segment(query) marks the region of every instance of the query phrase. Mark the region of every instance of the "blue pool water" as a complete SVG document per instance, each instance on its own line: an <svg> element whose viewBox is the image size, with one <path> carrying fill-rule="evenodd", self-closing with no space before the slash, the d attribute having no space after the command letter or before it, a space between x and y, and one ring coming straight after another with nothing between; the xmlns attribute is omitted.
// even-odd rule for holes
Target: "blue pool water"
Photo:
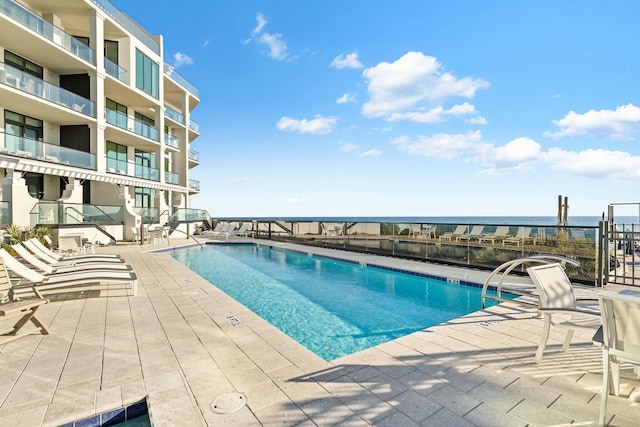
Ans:
<svg viewBox="0 0 640 427"><path fill-rule="evenodd" d="M205 249L188 249L171 252L173 257L325 360L332 360L461 316L480 309L481 289L475 287L332 259L262 246L233 244L229 245L207 245Z"/></svg>

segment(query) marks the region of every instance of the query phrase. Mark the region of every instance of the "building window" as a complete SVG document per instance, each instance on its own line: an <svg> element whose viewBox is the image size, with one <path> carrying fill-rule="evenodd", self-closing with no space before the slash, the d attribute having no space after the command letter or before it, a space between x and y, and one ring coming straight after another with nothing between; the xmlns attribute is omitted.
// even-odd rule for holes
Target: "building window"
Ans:
<svg viewBox="0 0 640 427"><path fill-rule="evenodd" d="M135 149L135 176L139 178L154 180L158 179L158 172L156 166L156 158L155 153L150 153Z"/></svg>
<svg viewBox="0 0 640 427"><path fill-rule="evenodd" d="M135 111L134 115L135 119L152 127L155 127L155 120Z"/></svg>
<svg viewBox="0 0 640 427"><path fill-rule="evenodd" d="M25 182L27 186L30 196L38 199L42 199L44 195L44 179L42 174L37 173L27 172L24 176Z"/></svg>
<svg viewBox="0 0 640 427"><path fill-rule="evenodd" d="M109 60L115 64L119 64L118 42L116 41L104 40L104 56Z"/></svg>
<svg viewBox="0 0 640 427"><path fill-rule="evenodd" d="M137 49L136 50L136 87L142 90L157 99L159 96L159 68L158 64L154 62L147 56Z"/></svg>
<svg viewBox="0 0 640 427"><path fill-rule="evenodd" d="M43 67L9 51L5 50L4 58L6 64L10 65L26 73L34 76L40 79L44 78L43 77Z"/></svg>
<svg viewBox="0 0 640 427"><path fill-rule="evenodd" d="M139 187L135 187L134 193L135 197L135 207L148 208L153 207L153 203L155 196L155 191L154 189Z"/></svg>
<svg viewBox="0 0 640 427"><path fill-rule="evenodd" d="M106 155L107 159L107 171L115 173L126 174L127 172L127 147L123 145L115 143L116 142L107 141L106 147L107 151Z"/></svg>
<svg viewBox="0 0 640 427"><path fill-rule="evenodd" d="M11 135L37 140L43 138L43 121L38 119L7 110L5 110L5 133Z"/></svg>

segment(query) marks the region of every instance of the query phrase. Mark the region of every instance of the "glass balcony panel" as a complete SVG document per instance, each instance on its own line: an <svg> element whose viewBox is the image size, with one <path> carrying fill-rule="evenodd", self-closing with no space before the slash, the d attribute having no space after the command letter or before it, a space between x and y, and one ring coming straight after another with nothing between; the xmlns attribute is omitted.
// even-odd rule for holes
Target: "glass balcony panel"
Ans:
<svg viewBox="0 0 640 427"><path fill-rule="evenodd" d="M165 171L165 182L169 184L172 184L177 185L179 182L179 175L176 173Z"/></svg>
<svg viewBox="0 0 640 427"><path fill-rule="evenodd" d="M50 162L57 163L94 170L96 170L96 158L95 154L85 152L57 145L5 133L0 133L0 153L8 154Z"/></svg>
<svg viewBox="0 0 640 427"><path fill-rule="evenodd" d="M188 155L189 160L196 161L194 162L199 162L199 152L194 150L189 150Z"/></svg>
<svg viewBox="0 0 640 427"><path fill-rule="evenodd" d="M127 82L127 70L126 70L105 57L104 60L104 64L105 70L108 74L122 82L126 84Z"/></svg>
<svg viewBox="0 0 640 427"><path fill-rule="evenodd" d="M136 120L134 120L134 132L137 134L153 140L158 142L158 132L156 128L146 123Z"/></svg>
<svg viewBox="0 0 640 427"><path fill-rule="evenodd" d="M184 115L180 113L174 109L165 105L165 116L170 118L175 121L184 125L185 124L185 120Z"/></svg>
<svg viewBox="0 0 640 427"><path fill-rule="evenodd" d="M141 221L146 224L157 222L159 218L159 208L153 207L134 207L133 209L135 213L141 217Z"/></svg>
<svg viewBox="0 0 640 427"><path fill-rule="evenodd" d="M188 208L179 208L169 217L168 222L171 223L189 221L196 221L209 220L211 219L208 211L200 209Z"/></svg>
<svg viewBox="0 0 640 427"><path fill-rule="evenodd" d="M159 170L155 168L150 167L137 164L135 164L135 177L148 180L159 181Z"/></svg>
<svg viewBox="0 0 640 427"><path fill-rule="evenodd" d="M188 91L197 97L199 97L199 90L192 84L177 72L174 67L164 62L163 67L165 75L171 78L177 83L183 87Z"/></svg>
<svg viewBox="0 0 640 427"><path fill-rule="evenodd" d="M128 173L128 161L120 160L112 158L107 158L107 172L120 174L127 175Z"/></svg>
<svg viewBox="0 0 640 427"><path fill-rule="evenodd" d="M0 0L0 12L9 18L21 24L68 51L78 57L94 65L95 65L95 55L92 49L65 32L61 29L46 21L28 9L10 0Z"/></svg>
<svg viewBox="0 0 640 427"><path fill-rule="evenodd" d="M114 125L123 129L128 129L128 123L129 119L127 115L123 113L113 110L106 108L106 119L107 123Z"/></svg>
<svg viewBox="0 0 640 427"><path fill-rule="evenodd" d="M200 181L191 179L189 181L189 188L190 188L196 191L200 191Z"/></svg>
<svg viewBox="0 0 640 427"><path fill-rule="evenodd" d="M12 222L10 206L10 202L5 201L1 201L3 202L0 202L0 226L4 227L11 224Z"/></svg>
<svg viewBox="0 0 640 427"><path fill-rule="evenodd" d="M165 134L165 145L166 145L170 147L178 149L179 147L179 140L175 136L167 134Z"/></svg>
<svg viewBox="0 0 640 427"><path fill-rule="evenodd" d="M189 128L194 131L198 133L199 133L199 124L196 122L192 120L189 120Z"/></svg>
<svg viewBox="0 0 640 427"><path fill-rule="evenodd" d="M89 116L95 117L95 106L94 102L67 90L51 84L21 71L10 65L0 62L0 83L5 84L30 94L64 106Z"/></svg>
<svg viewBox="0 0 640 427"><path fill-rule="evenodd" d="M52 202L38 202L30 212L30 218L31 226L34 227L39 224L68 224L91 223L103 226L108 225L122 224L124 219L123 209L121 206L99 205L68 203Z"/></svg>

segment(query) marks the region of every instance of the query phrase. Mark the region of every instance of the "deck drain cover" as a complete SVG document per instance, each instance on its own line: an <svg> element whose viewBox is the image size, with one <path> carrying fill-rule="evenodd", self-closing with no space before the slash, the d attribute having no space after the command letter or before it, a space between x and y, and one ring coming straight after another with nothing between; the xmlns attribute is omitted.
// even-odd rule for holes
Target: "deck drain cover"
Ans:
<svg viewBox="0 0 640 427"><path fill-rule="evenodd" d="M229 393L218 396L211 404L211 409L214 413L223 414L234 413L238 411L243 408L246 404L246 397L240 393L235 392L233 393Z"/></svg>

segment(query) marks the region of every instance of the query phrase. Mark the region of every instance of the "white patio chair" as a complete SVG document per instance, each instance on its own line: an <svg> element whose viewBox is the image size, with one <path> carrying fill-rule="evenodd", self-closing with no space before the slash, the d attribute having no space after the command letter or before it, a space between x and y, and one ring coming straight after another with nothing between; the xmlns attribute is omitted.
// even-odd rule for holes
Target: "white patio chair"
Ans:
<svg viewBox="0 0 640 427"><path fill-rule="evenodd" d="M600 315L594 300L584 300L594 302L593 304L579 307L570 281L561 265L557 263L550 263L527 268L528 273L536 287L539 298L539 309L544 319L544 327L540 343L535 356L536 363L541 362L546 346L551 326L567 328L567 333L563 344L562 351L568 351L574 330L596 332L600 325Z"/></svg>
<svg viewBox="0 0 640 427"><path fill-rule="evenodd" d="M629 290L619 292L603 291L598 294L598 298L601 310L603 331L603 377L601 403L599 418L599 424L604 425L606 414L606 409L609 392L613 387L613 393L617 396L619 392L620 372L620 362L626 362L636 365L636 376L638 372L638 366L640 366L640 291ZM640 399L640 393L636 392L629 397L636 400Z"/></svg>

